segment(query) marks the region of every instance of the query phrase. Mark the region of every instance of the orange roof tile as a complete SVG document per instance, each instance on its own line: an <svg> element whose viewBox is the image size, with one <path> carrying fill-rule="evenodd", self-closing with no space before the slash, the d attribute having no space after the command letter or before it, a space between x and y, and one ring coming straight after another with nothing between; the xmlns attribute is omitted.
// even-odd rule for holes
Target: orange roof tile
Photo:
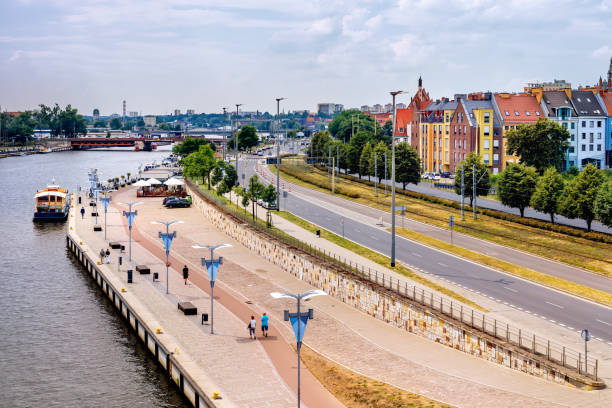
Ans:
<svg viewBox="0 0 612 408"><path fill-rule="evenodd" d="M409 108L405 109L396 109L396 135L402 135L406 133L406 129L408 124L410 124L412 118L413 112L413 108ZM403 128L403 132L399 132L399 128Z"/></svg>
<svg viewBox="0 0 612 408"><path fill-rule="evenodd" d="M612 90L610 91L602 91L600 94L606 107L608 114L608 116L612 116Z"/></svg>
<svg viewBox="0 0 612 408"><path fill-rule="evenodd" d="M535 96L525 93L516 94L500 93L496 93L494 96L501 115L501 121L509 123L528 123L537 122L543 115L541 108Z"/></svg>

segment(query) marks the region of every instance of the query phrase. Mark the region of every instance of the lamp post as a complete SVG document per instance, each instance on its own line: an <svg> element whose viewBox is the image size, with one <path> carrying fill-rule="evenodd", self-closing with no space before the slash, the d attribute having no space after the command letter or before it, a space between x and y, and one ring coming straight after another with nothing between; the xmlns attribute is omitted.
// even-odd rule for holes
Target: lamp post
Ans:
<svg viewBox="0 0 612 408"><path fill-rule="evenodd" d="M226 151L227 145L226 147L227 141L226 134L224 130L223 135L223 151L222 156L224 163L226 159ZM223 125L225 128L226 124L226 120L227 108L225 107L222 108L223 112Z"/></svg>
<svg viewBox="0 0 612 408"><path fill-rule="evenodd" d="M223 258L221 257L214 259L214 250L227 247L232 247L232 244L219 244L214 246L204 245L195 245L191 248L200 249L210 249L210 259L206 261L206 258L201 258L202 266L206 266L209 277L210 284L211 288L211 309L210 307L211 315L211 334L214 334L214 286L218 270L219 265L223 264Z"/></svg>
<svg viewBox="0 0 612 408"><path fill-rule="evenodd" d="M279 111L280 101L287 99L283 97L281 98L276 98L277 106L277 125L275 131L276 135L275 135L277 151L276 169L277 171L276 184L276 198L277 198L276 202L277 212L280 208L280 181L279 183L280 177L280 142L278 132L279 127L280 129L279 115Z"/></svg>
<svg viewBox="0 0 612 408"><path fill-rule="evenodd" d="M295 299L297 302L297 313L291 313L287 310L284 311L284 321L290 321L296 338L297 346L297 356L298 354L297 365L298 388L297 397L297 407L300 408L300 399L301 395L300 380L300 354L303 336L309 319L313 319L313 309L309 309L305 314L300 311L300 306L301 300L306 300L315 296L327 295L324 291L316 289L303 293L294 294L290 293L273 292L269 294L275 299L286 298Z"/></svg>
<svg viewBox="0 0 612 408"><path fill-rule="evenodd" d="M169 231L169 226L175 224L183 223L183 221L174 220L174 221L165 222L163 221L152 221L151 224L166 225L166 233L159 232L158 235L162 240L164 244L165 251L166 257L166 294L170 293L169 292L169 277L168 279L169 271L169 257L170 249L172 241L176 236L176 230L171 233Z"/></svg>
<svg viewBox="0 0 612 408"><path fill-rule="evenodd" d="M104 228L104 238L106 241L107 237L107 230L106 232L107 226L107 212L108 206L110 201L112 201L112 197L111 196L107 196L108 192L105 192L103 197L100 198L100 201L103 203L105 216L104 221L105 221Z"/></svg>
<svg viewBox="0 0 612 408"><path fill-rule="evenodd" d="M395 267L395 137L396 115L396 104L395 99L397 95L403 93L403 91L393 91L389 93L392 95L393 105L393 113L392 146L391 175L392 189L392 203L391 207L392 213L392 232L391 255L391 267Z"/></svg>
<svg viewBox="0 0 612 408"><path fill-rule="evenodd" d="M239 174L238 151L238 119L239 107L243 105L241 104L236 104L236 112L235 123L236 125L234 143L235 147L234 152L235 150L236 168L236 172L239 176ZM240 176L238 179L238 184L240 184Z"/></svg>
<svg viewBox="0 0 612 408"><path fill-rule="evenodd" d="M131 263L131 235L132 227L134 220L134 219L137 214L137 210L132 211L132 207L136 206L137 205L142 204L142 202L132 202L128 203L119 203L122 205L128 206L129 211L123 211L123 214L126 218L128 222L129 234L129 260Z"/></svg>
<svg viewBox="0 0 612 408"><path fill-rule="evenodd" d="M97 209L97 203L100 191L100 189L96 188L92 190L93 191L95 199L96 206L96 210L95 215L96 213L95 220L95 225L97 225L98 210Z"/></svg>

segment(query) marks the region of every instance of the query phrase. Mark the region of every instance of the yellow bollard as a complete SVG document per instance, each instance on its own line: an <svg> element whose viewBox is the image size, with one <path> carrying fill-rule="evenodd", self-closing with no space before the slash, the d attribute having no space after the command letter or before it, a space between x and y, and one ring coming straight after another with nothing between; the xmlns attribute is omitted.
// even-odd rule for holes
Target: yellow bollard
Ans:
<svg viewBox="0 0 612 408"><path fill-rule="evenodd" d="M97 261L97 265L101 265L101 262L99 261Z"/></svg>
<svg viewBox="0 0 612 408"><path fill-rule="evenodd" d="M79 245L82 245L84 243L81 241L79 241Z"/></svg>
<svg viewBox="0 0 612 408"><path fill-rule="evenodd" d="M126 292L126 289L125 288L121 288L121 292L124 293Z"/></svg>
<svg viewBox="0 0 612 408"><path fill-rule="evenodd" d="M157 328L156 331L157 334L161 334L162 333L162 329L161 328Z"/></svg>
<svg viewBox="0 0 612 408"><path fill-rule="evenodd" d="M72 230L72 226L70 226L70 230Z"/></svg>
<svg viewBox="0 0 612 408"><path fill-rule="evenodd" d="M214 391L212 395L213 399L221 399L220 393L218 391Z"/></svg>

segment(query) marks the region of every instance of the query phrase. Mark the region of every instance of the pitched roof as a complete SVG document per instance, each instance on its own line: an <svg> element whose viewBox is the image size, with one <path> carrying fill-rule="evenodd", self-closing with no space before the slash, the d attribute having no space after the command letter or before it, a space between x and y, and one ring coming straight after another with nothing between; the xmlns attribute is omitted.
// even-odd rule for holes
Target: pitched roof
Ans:
<svg viewBox="0 0 612 408"><path fill-rule="evenodd" d="M536 97L530 94L522 93L518 94L496 93L494 96L495 100L500 112L502 122L515 123L530 123L537 122L543 115L541 108L537 101Z"/></svg>
<svg viewBox="0 0 612 408"><path fill-rule="evenodd" d="M494 110L493 104L491 100L468 100L463 98L459 100L463 106L465 112L470 126L475 126L477 123L474 113L473 114L474 109L489 109ZM500 125L497 115L493 114L493 127L499 127Z"/></svg>
<svg viewBox="0 0 612 408"><path fill-rule="evenodd" d="M572 116L576 116L576 112L572 104L564 91L544 91L542 100L543 100L548 111L550 117L554 116L558 113L555 111L559 108L570 108Z"/></svg>
<svg viewBox="0 0 612 408"><path fill-rule="evenodd" d="M592 92L588 91L573 91L572 94L571 101L575 109L578 116L605 116L604 110L595 96Z"/></svg>
<svg viewBox="0 0 612 408"><path fill-rule="evenodd" d="M405 131L400 133L406 133L407 124L410 124L412 117L413 112L413 108L409 108L405 109L396 109L396 134L400 134L399 128L403 128Z"/></svg>
<svg viewBox="0 0 612 408"><path fill-rule="evenodd" d="M605 92L601 92L600 95L606 107L608 116L612 116L612 91L607 91Z"/></svg>

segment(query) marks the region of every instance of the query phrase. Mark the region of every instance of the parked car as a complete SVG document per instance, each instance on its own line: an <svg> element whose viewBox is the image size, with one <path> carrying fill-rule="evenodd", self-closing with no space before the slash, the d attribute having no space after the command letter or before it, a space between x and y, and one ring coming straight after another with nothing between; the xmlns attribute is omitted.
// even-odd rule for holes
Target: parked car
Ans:
<svg viewBox="0 0 612 408"><path fill-rule="evenodd" d="M421 178L425 179L429 179L430 177L430 175L427 171L425 174L424 172L421 176Z"/></svg>
<svg viewBox="0 0 612 408"><path fill-rule="evenodd" d="M166 205L168 201L173 200L178 198L180 197L172 196L168 196L163 199L162 204L165 206Z"/></svg>
<svg viewBox="0 0 612 408"><path fill-rule="evenodd" d="M451 176L450 172L442 172L440 176L443 178L450 178L450 174Z"/></svg>
<svg viewBox="0 0 612 408"><path fill-rule="evenodd" d="M435 173L431 175L430 179L432 179L438 181L439 181L441 177L439 173Z"/></svg>
<svg viewBox="0 0 612 408"><path fill-rule="evenodd" d="M166 203L166 207L169 208L175 208L180 207L185 208L190 206L190 202L186 199L180 198L176 198L172 200L170 200Z"/></svg>

